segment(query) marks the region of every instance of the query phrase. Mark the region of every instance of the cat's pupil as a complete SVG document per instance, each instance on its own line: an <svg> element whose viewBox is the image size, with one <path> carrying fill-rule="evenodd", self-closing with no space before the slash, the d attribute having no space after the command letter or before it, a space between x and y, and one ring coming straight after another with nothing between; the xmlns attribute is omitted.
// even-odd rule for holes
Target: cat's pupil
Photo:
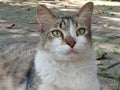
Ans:
<svg viewBox="0 0 120 90"><path fill-rule="evenodd" d="M82 35L84 34L86 29L84 28L79 28L76 32L76 34L77 36Z"/></svg>

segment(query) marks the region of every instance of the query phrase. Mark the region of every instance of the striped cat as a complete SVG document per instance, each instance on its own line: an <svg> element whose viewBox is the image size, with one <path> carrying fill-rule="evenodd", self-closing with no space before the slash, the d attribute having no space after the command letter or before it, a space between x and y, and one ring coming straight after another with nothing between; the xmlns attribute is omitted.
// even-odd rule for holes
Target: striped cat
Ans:
<svg viewBox="0 0 120 90"><path fill-rule="evenodd" d="M11 73L8 77L6 73L6 72L1 73L3 70L0 71L0 75L2 76L6 74L6 77L1 79L4 81L6 80L5 78L7 78L7 85L6 83L7 88L5 89L0 89L1 90L100 90L100 87L99 82L97 78L97 68L96 63L95 52L93 48L91 36L91 20L93 8L93 2L89 2L83 6L75 16L67 17L56 17L47 7L43 5L39 5L37 11L38 17L38 21L40 28L40 41L36 50L36 54L33 49L29 48L29 54L25 56L22 53L21 56L22 58L26 57L30 57L27 63L25 60L19 61L19 64L22 63L21 65L22 69L12 69L15 70L20 70L18 71L11 71L15 73L15 75ZM33 61L33 52L35 53L35 57ZM2 59L0 59L0 61L5 58L2 57ZM4 63L0 64L4 66ZM14 61L15 64L15 60L11 60ZM7 69L8 71L9 73L9 69ZM4 83L2 82L0 81L0 83Z"/></svg>

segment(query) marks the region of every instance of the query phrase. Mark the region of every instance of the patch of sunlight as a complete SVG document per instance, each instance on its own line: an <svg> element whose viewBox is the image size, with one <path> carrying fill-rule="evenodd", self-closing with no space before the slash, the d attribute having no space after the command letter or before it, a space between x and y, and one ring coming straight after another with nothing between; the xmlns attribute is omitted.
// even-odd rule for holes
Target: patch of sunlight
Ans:
<svg viewBox="0 0 120 90"><path fill-rule="evenodd" d="M59 9L62 11L72 11L72 12L77 10L75 9L67 9L63 8L65 9Z"/></svg>
<svg viewBox="0 0 120 90"><path fill-rule="evenodd" d="M25 33L25 30L19 29L11 29L13 30L9 30L9 32L14 33Z"/></svg>
<svg viewBox="0 0 120 90"><path fill-rule="evenodd" d="M108 28L114 30L120 30L120 27L113 26L109 26Z"/></svg>
<svg viewBox="0 0 120 90"><path fill-rule="evenodd" d="M116 15L114 16L120 16L120 12L115 12L112 11L108 13L111 14L115 14L112 16Z"/></svg>
<svg viewBox="0 0 120 90"><path fill-rule="evenodd" d="M116 2L106 1L95 1L93 0L91 1L94 2L94 5L101 5L114 6L120 6L120 2ZM81 4L85 4L87 2L92 0L90 0L81 0L80 2Z"/></svg>
<svg viewBox="0 0 120 90"><path fill-rule="evenodd" d="M96 36L92 36L93 39L100 40L102 39L102 37Z"/></svg>
<svg viewBox="0 0 120 90"><path fill-rule="evenodd" d="M38 2L38 4L44 4L49 7L53 7L53 5L49 3L45 2L47 3Z"/></svg>
<svg viewBox="0 0 120 90"><path fill-rule="evenodd" d="M36 7L37 3L33 2L23 2L22 4L18 2L14 3L9 3L9 5L14 6L27 6L28 5L32 7Z"/></svg>
<svg viewBox="0 0 120 90"><path fill-rule="evenodd" d="M114 49L115 51L115 46L117 45L113 44L103 43L102 42L99 46L103 48L106 52L113 52Z"/></svg>
<svg viewBox="0 0 120 90"><path fill-rule="evenodd" d="M27 35L28 36L41 36L37 33L29 33L31 34Z"/></svg>
<svg viewBox="0 0 120 90"><path fill-rule="evenodd" d="M120 18L113 17L109 17L103 16L100 18L107 19L108 19L112 21L116 21L120 22Z"/></svg>
<svg viewBox="0 0 120 90"><path fill-rule="evenodd" d="M0 23L3 23L7 21L5 20L0 19Z"/></svg>
<svg viewBox="0 0 120 90"><path fill-rule="evenodd" d="M14 38L25 37L22 35L17 34L18 35L11 35L10 37Z"/></svg>

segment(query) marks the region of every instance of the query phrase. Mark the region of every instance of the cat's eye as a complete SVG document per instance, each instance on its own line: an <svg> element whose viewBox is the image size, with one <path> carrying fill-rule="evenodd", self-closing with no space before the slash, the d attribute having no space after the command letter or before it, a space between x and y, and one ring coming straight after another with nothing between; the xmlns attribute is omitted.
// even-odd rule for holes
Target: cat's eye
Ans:
<svg viewBox="0 0 120 90"><path fill-rule="evenodd" d="M84 28L79 28L78 30L77 28L76 34L77 36L85 34L85 30L87 29Z"/></svg>
<svg viewBox="0 0 120 90"><path fill-rule="evenodd" d="M52 35L55 37L62 37L63 36L62 32L58 30L54 30L53 32L52 30Z"/></svg>

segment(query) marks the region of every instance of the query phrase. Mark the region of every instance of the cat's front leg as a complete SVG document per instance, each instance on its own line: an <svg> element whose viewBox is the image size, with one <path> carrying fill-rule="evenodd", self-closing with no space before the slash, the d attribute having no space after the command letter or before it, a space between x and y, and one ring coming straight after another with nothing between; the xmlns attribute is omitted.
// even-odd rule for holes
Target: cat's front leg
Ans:
<svg viewBox="0 0 120 90"><path fill-rule="evenodd" d="M41 84L38 89L39 90L57 90L57 88L55 86L46 84Z"/></svg>

